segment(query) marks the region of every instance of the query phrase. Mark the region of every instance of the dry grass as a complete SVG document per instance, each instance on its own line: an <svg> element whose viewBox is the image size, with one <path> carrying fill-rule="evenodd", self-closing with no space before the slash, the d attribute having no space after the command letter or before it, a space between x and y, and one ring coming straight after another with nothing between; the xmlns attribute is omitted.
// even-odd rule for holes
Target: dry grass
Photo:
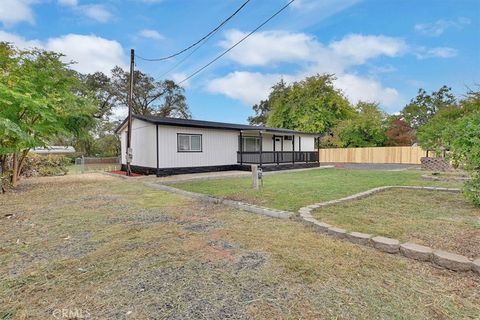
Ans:
<svg viewBox="0 0 480 320"><path fill-rule="evenodd" d="M92 318L130 319L165 318L169 319L278 318L365 318L423 319L428 318L475 318L480 312L480 279L471 273L457 273L414 262L322 236L294 221L282 221L233 210L217 205L208 205L145 187L139 182L132 182L96 174L25 181L18 192L0 197L2 216L0 224L0 319L48 319L56 309L78 309L89 313Z"/></svg>
<svg viewBox="0 0 480 320"><path fill-rule="evenodd" d="M439 192L412 190L389 190L360 200L321 209L313 215L320 220L350 230L396 238L405 241L410 241L439 249L447 250L473 258L480 257L480 209L466 202L462 194L443 192Z"/></svg>

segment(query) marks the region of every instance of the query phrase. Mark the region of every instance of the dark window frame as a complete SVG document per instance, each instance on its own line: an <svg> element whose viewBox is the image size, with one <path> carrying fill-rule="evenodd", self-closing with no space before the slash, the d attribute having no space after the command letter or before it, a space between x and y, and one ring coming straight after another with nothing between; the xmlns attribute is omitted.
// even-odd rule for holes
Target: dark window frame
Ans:
<svg viewBox="0 0 480 320"><path fill-rule="evenodd" d="M203 151L203 134L184 133L177 133L177 153L202 153ZM200 150L180 150L179 145L179 136L182 136L180 135L187 136L199 136L200 138ZM191 143L190 141L190 145L191 147Z"/></svg>
<svg viewBox="0 0 480 320"><path fill-rule="evenodd" d="M248 135L242 135L242 140L243 138L242 145L242 149L244 149L240 151L244 152L260 152L260 142L261 138L260 136ZM253 138L258 141L259 145L258 143L259 150L257 151L248 151L244 150L246 146L245 140L248 138Z"/></svg>

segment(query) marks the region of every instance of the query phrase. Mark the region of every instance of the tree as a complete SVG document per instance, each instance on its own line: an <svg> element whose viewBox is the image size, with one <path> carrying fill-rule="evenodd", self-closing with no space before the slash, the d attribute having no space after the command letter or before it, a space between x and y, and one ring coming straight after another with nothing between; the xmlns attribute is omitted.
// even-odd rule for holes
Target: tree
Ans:
<svg viewBox="0 0 480 320"><path fill-rule="evenodd" d="M171 80L157 81L152 77L138 70L134 72L133 113L143 115L157 115L162 117L191 118L191 114L186 102L186 98L183 93L184 89ZM118 102L124 105L128 103L127 97L129 77L128 72L119 67L115 67L112 71L112 80L113 93Z"/></svg>
<svg viewBox="0 0 480 320"><path fill-rule="evenodd" d="M463 163L466 170L468 170L471 174L471 179L464 184L464 191L467 198L472 201L475 205L480 206L480 112L475 112L459 119L454 128L456 133L455 137L452 142L452 157L455 163Z"/></svg>
<svg viewBox="0 0 480 320"><path fill-rule="evenodd" d="M255 104L252 108L255 113L255 116L250 116L248 119L250 125L254 125L265 126L267 122L268 116L271 110L271 108L268 100L261 100L259 104Z"/></svg>
<svg viewBox="0 0 480 320"><path fill-rule="evenodd" d="M113 89L112 81L110 77L101 72L94 72L96 73L83 75L79 73L79 77L84 84L85 89L90 92L94 92L97 105L97 110L93 116L97 119L104 120L111 116L113 110L117 105L116 97L114 87Z"/></svg>
<svg viewBox="0 0 480 320"><path fill-rule="evenodd" d="M377 103L369 103L359 101L356 106L357 111L352 118L341 121L334 129L334 136L339 137L335 140L340 142L340 147L362 147L383 146L386 140L385 129L385 125L384 125L386 116L385 113L380 110Z"/></svg>
<svg viewBox="0 0 480 320"><path fill-rule="evenodd" d="M455 104L456 100L454 96L451 92L451 88L444 85L437 91L432 92L430 95L423 89L419 89L418 93L415 99L412 99L409 104L405 106L401 113L401 114L404 119L412 128L416 130L428 122L428 120L434 116L441 109Z"/></svg>
<svg viewBox="0 0 480 320"><path fill-rule="evenodd" d="M5 43L0 43L0 63L2 67L0 75L0 132L5 133L0 140L0 153L4 167L9 161L11 170L11 182L14 187L17 182L26 156L31 148L39 146L45 146L58 135L77 134L84 130L86 124L91 122L92 116L95 111L92 98L79 90L83 86L74 72L69 68L69 64L61 62L62 55L52 52L36 49L28 51L20 51Z"/></svg>
<svg viewBox="0 0 480 320"><path fill-rule="evenodd" d="M337 89L333 86L334 76L325 74L308 77L304 80L292 84L288 86L282 81L275 86L269 96L269 102L271 109L267 121L269 126L296 130L315 133L330 133L333 127L341 121L351 117L355 112L340 90Z"/></svg>
<svg viewBox="0 0 480 320"><path fill-rule="evenodd" d="M391 146L410 146L414 143L416 139L415 134L413 130L407 122L402 118L398 116L392 116L389 120L388 127L385 133L387 140L386 145Z"/></svg>

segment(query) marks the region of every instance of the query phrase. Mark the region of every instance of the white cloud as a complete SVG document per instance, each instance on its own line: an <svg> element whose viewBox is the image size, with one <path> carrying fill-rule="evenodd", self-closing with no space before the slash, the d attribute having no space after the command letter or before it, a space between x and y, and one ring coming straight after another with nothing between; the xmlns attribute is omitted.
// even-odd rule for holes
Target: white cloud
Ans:
<svg viewBox="0 0 480 320"><path fill-rule="evenodd" d="M358 64L362 64L368 60L382 55L392 57L397 56L405 52L407 47L406 43L402 39L384 36L382 35L378 36L368 35L368 36L357 34L350 34L341 39L341 40L330 43L329 48L331 48L337 56L342 56L348 59L351 63Z"/></svg>
<svg viewBox="0 0 480 320"><path fill-rule="evenodd" d="M227 55L230 59L243 65L265 65L273 62L289 61L297 59L308 60L313 57L315 51L318 44L315 39L303 33L292 33L284 31L266 31L253 34L248 40L242 43ZM230 47L246 35L247 33L236 30L229 30L225 32L225 39L220 42L220 46L224 48Z"/></svg>
<svg viewBox="0 0 480 320"><path fill-rule="evenodd" d="M287 82L297 81L318 73L334 73L338 79L334 82L338 88L342 89L351 102L355 103L360 100L367 101L376 101L386 107L397 107L402 99L397 89L385 86L375 77L384 73L396 71L395 67L388 64L384 67L372 67L367 71L367 75L360 75L355 72L355 67L364 65L379 57L396 57L408 54L414 54L418 59L435 58L450 58L457 54L456 49L445 47L430 48L409 46L402 38L374 35L349 34L340 39L324 44L308 34L282 31L266 31L254 34L229 54L226 58L245 66L258 66L275 70L278 64L288 65L288 74L280 74L276 72L258 72L236 71L210 81L206 87L209 92L222 94L250 105L266 98L270 92L271 86L282 78ZM237 30L230 30L225 33L225 39L219 43L221 47L227 48L247 34Z"/></svg>
<svg viewBox="0 0 480 320"><path fill-rule="evenodd" d="M251 105L267 98L273 84L279 81L283 77L279 74L264 74L257 72L249 72L237 71L230 73L225 77L214 79L208 83L207 88L210 92L223 94L231 98L239 100L247 104Z"/></svg>
<svg viewBox="0 0 480 320"><path fill-rule="evenodd" d="M415 31L422 35L431 36L436 37L434 36L439 36L444 33L447 29L451 29L451 28L459 30L463 28L463 26L470 24L471 20L464 17L460 17L456 20L445 20L441 19L436 21L432 23L421 23L414 26Z"/></svg>
<svg viewBox="0 0 480 320"><path fill-rule="evenodd" d="M58 4L62 6L69 6L73 7L78 6L78 0L58 0Z"/></svg>
<svg viewBox="0 0 480 320"><path fill-rule="evenodd" d="M121 44L116 41L106 39L92 35L88 35L70 34L54 38L50 38L45 41L35 40L28 40L14 34L0 31L0 41L12 42L16 46L23 49L35 47L42 48L48 50L62 53L66 55L63 59L66 62L74 61L78 62L70 67L82 73L91 73L99 71L109 74L111 69L117 65L125 68L125 56Z"/></svg>
<svg viewBox="0 0 480 320"><path fill-rule="evenodd" d="M6 27L10 27L20 22L27 22L33 25L35 21L33 12L30 6L33 2L33 0L1 0L0 9L0 22Z"/></svg>
<svg viewBox="0 0 480 320"><path fill-rule="evenodd" d="M40 41L36 40L27 40L24 38L17 35L0 30L0 41L12 43L12 44L21 49L32 48L43 48L43 44Z"/></svg>
<svg viewBox="0 0 480 320"><path fill-rule="evenodd" d="M161 40L165 38L164 36L157 31L155 30L148 29L144 29L139 32L139 36L148 39L157 40Z"/></svg>
<svg viewBox="0 0 480 320"><path fill-rule="evenodd" d="M81 6L76 7L86 16L98 22L104 23L109 21L112 17L112 14L102 5L85 5Z"/></svg>
<svg viewBox="0 0 480 320"><path fill-rule="evenodd" d="M107 9L104 5L96 4L80 5L78 0L57 0L59 5L66 7L70 7L77 12L89 18L101 23L105 23L111 20L113 16Z"/></svg>
<svg viewBox="0 0 480 320"><path fill-rule="evenodd" d="M342 74L337 76L337 78L334 83L337 88L341 89L352 103L356 103L361 100L371 102L378 102L386 106L396 106L401 98L399 93L396 89L382 86L380 82L372 78L367 78L351 74Z"/></svg>
<svg viewBox="0 0 480 320"><path fill-rule="evenodd" d="M339 40L325 45L309 35L302 33L293 33L281 31L268 31L258 33L234 50L228 58L243 65L252 66L268 66L282 62L295 64L298 70L285 74L238 71L229 73L225 76L211 80L207 85L207 91L222 94L250 105L268 97L272 86L282 78L287 82L297 81L318 73L335 73L337 78L335 82L336 86L344 91L349 100L354 103L360 100L367 101L376 101L386 106L394 106L401 98L397 90L393 88L385 87L375 78L356 75L350 71L352 67L365 64L369 60L382 56L393 57L407 53L408 47L403 39L384 36L350 34ZM244 33L235 30L226 32L226 39L220 43L223 48L237 41ZM385 72L393 72L395 68L389 67Z"/></svg>
<svg viewBox="0 0 480 320"><path fill-rule="evenodd" d="M415 55L420 59L435 58L451 58L457 56L458 52L456 49L448 47L440 47L430 48L420 47L415 53Z"/></svg>

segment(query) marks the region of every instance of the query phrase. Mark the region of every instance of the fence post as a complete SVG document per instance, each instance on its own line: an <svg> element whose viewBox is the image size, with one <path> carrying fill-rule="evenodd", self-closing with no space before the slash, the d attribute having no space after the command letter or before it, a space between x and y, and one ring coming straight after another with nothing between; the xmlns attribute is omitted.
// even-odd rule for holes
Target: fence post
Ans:
<svg viewBox="0 0 480 320"><path fill-rule="evenodd" d="M83 155L82 154L81 163L81 173L83 174L85 170L85 159Z"/></svg>

